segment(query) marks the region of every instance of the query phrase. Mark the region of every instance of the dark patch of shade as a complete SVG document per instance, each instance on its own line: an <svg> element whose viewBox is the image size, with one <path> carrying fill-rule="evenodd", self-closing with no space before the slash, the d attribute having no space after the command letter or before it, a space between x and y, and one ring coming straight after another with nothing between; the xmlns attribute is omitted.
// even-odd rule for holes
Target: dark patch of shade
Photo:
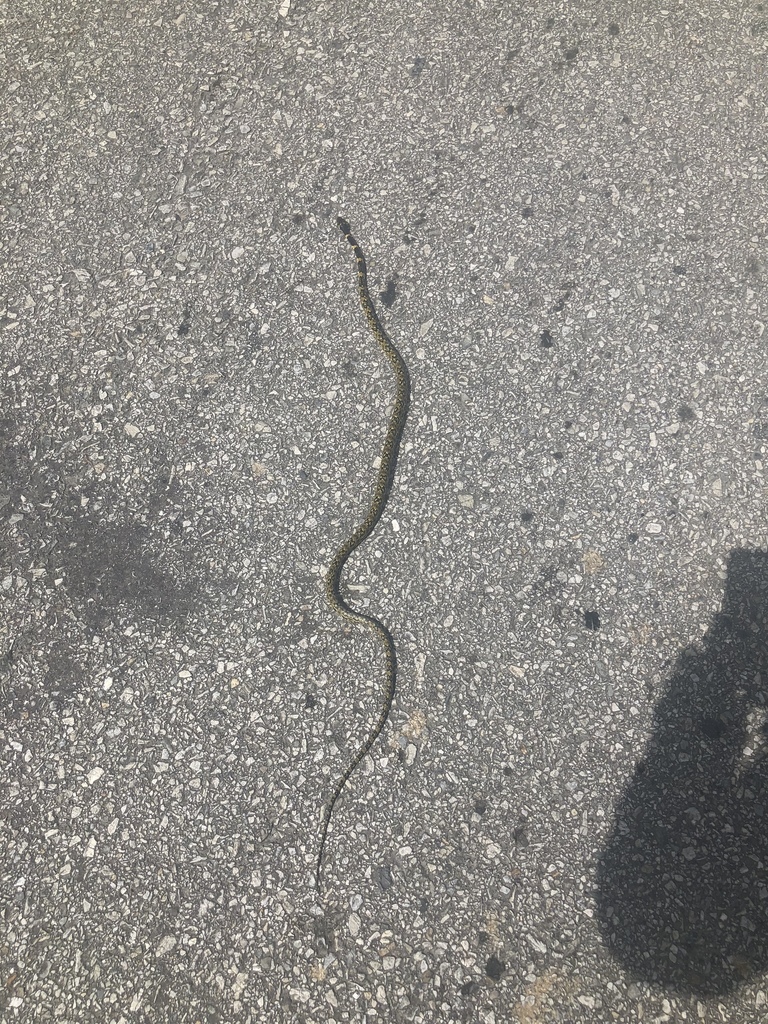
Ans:
<svg viewBox="0 0 768 1024"><path fill-rule="evenodd" d="M515 828L513 832L513 837L516 847L525 848L529 845L529 839L524 826L520 825Z"/></svg>
<svg viewBox="0 0 768 1024"><path fill-rule="evenodd" d="M390 278L385 289L379 293L379 297L383 305L387 308L391 308L394 303L396 296L396 285L393 279Z"/></svg>
<svg viewBox="0 0 768 1024"><path fill-rule="evenodd" d="M488 977L495 981L499 981L502 975L506 970L506 965L499 961L495 955L492 955L487 962L485 970Z"/></svg>
<svg viewBox="0 0 768 1024"><path fill-rule="evenodd" d="M596 864L596 917L606 945L628 976L667 991L715 999L760 981L768 968L768 903L761 894L768 857L768 759L744 756L747 743L753 747L754 712L766 708L768 665L768 551L737 549L730 553L721 608L700 643L682 650L655 709L651 736L640 763L613 810L614 825Z"/></svg>
<svg viewBox="0 0 768 1024"><path fill-rule="evenodd" d="M726 726L721 718L711 717L704 717L701 723L701 729L704 735L711 739L719 739L723 737L726 731Z"/></svg>

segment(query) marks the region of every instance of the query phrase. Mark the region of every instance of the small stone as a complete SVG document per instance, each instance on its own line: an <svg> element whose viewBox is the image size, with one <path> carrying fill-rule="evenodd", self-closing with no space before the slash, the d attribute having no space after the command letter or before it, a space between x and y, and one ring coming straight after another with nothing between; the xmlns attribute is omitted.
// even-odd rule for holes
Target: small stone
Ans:
<svg viewBox="0 0 768 1024"><path fill-rule="evenodd" d="M156 949L156 955L161 956L171 951L177 945L177 939L171 935L165 935L160 941Z"/></svg>
<svg viewBox="0 0 768 1024"><path fill-rule="evenodd" d="M391 870L388 866L374 868L373 876L383 891L389 890L393 885Z"/></svg>
<svg viewBox="0 0 768 1024"><path fill-rule="evenodd" d="M90 785L92 785L100 779L102 778L105 773L103 768L97 766L90 771L87 776L87 780Z"/></svg>
<svg viewBox="0 0 768 1024"><path fill-rule="evenodd" d="M595 573L604 566L604 560L601 554L594 550L589 550L582 556L582 561L585 571L590 574L594 574Z"/></svg>

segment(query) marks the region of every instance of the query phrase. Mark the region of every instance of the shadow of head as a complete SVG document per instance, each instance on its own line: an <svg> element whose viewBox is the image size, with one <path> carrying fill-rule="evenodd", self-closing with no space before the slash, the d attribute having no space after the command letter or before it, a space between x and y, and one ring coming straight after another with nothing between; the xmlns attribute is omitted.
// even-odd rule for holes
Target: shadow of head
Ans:
<svg viewBox="0 0 768 1024"><path fill-rule="evenodd" d="M724 994L768 968L768 609L768 552L735 551L730 555L724 602L700 649L683 653L655 715L653 736L616 811L613 830L600 857L597 872L598 918L604 941L631 976L680 993L707 996Z"/></svg>

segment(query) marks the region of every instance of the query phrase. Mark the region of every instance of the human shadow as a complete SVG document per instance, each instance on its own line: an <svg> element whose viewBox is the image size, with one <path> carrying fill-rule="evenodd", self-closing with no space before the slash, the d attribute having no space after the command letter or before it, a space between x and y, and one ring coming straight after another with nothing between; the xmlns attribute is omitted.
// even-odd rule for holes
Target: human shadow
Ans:
<svg viewBox="0 0 768 1024"><path fill-rule="evenodd" d="M597 862L598 919L604 941L630 976L680 994L704 996L722 995L768 969L768 552L736 550L730 554L724 601L700 648L683 651L667 690L656 711L653 736L616 810L613 830Z"/></svg>

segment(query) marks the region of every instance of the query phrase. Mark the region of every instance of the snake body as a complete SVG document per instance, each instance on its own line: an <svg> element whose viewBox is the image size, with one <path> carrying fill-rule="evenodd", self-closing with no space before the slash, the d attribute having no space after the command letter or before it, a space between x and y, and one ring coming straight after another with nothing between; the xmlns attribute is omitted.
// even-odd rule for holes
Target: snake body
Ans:
<svg viewBox="0 0 768 1024"><path fill-rule="evenodd" d="M395 399L382 449L379 469L367 515L363 521L337 551L326 574L325 586L328 603L343 619L366 627L379 639L385 653L385 681L378 719L339 780L325 809L322 826L316 873L316 888L320 891L323 860L331 818L337 801L351 776L377 740L389 717L395 692L397 663L394 641L387 627L375 616L355 611L340 594L340 577L346 562L352 554L370 535L378 523L385 508L393 481L399 448L410 402L410 380L407 365L381 325L368 291L366 263L364 253L352 234L349 224L339 216L336 223L355 254L357 266L357 287L360 305L370 330L393 369L396 383Z"/></svg>

